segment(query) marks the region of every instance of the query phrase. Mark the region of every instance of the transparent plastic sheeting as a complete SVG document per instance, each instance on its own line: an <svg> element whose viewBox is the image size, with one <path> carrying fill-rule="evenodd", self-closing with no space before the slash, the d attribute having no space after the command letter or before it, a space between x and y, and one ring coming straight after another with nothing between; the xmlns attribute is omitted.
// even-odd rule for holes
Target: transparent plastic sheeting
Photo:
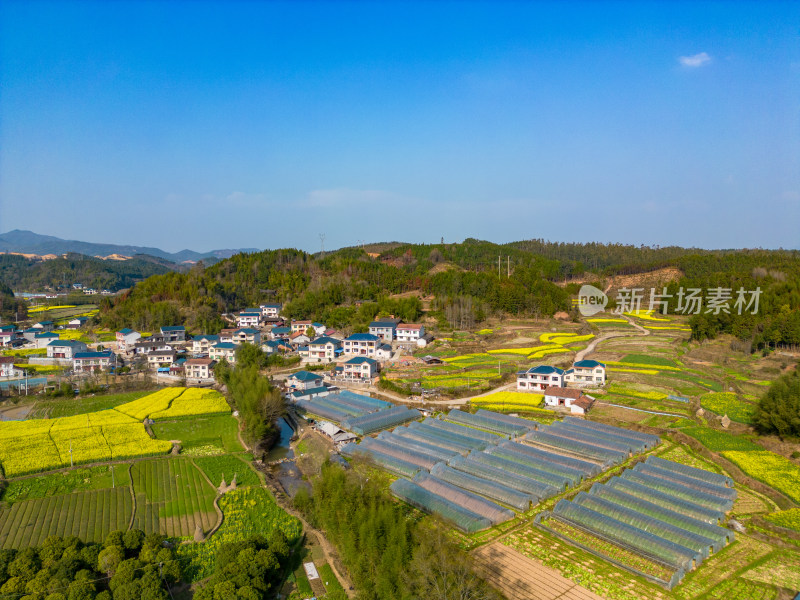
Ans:
<svg viewBox="0 0 800 600"><path fill-rule="evenodd" d="M733 487L734 483L731 478L721 474L711 472L701 469L678 463L653 456L649 456L646 461L646 464L651 464L657 467L675 472L702 481L712 483L719 486Z"/></svg>
<svg viewBox="0 0 800 600"><path fill-rule="evenodd" d="M471 491L521 511L527 511L533 503L538 503L538 497L512 488L495 481L460 471L441 463L436 465L430 470L431 474L442 480L464 489Z"/></svg>
<svg viewBox="0 0 800 600"><path fill-rule="evenodd" d="M530 431L539 428L539 423L535 421L482 409L478 409L475 414L478 416L484 417L512 425L523 427Z"/></svg>
<svg viewBox="0 0 800 600"><path fill-rule="evenodd" d="M319 404L309 400L297 400L296 405L306 412L337 422L341 422L351 417L348 414L330 407Z"/></svg>
<svg viewBox="0 0 800 600"><path fill-rule="evenodd" d="M469 474L498 482L518 490L535 496L540 499L545 499L558 494L560 490L551 485L489 465L470 459L458 456L449 461L449 466Z"/></svg>
<svg viewBox="0 0 800 600"><path fill-rule="evenodd" d="M416 422L408 425L409 429L415 430L431 434L436 437L444 440L448 440L469 448L473 450L482 450L491 445L487 442L474 438L454 433L422 423Z"/></svg>
<svg viewBox="0 0 800 600"><path fill-rule="evenodd" d="M483 429L507 436L518 436L530 431L530 428L522 425L515 425L484 416L469 413L454 409L447 414L446 419L450 421Z"/></svg>
<svg viewBox="0 0 800 600"><path fill-rule="evenodd" d="M706 537L714 541L716 551L717 547L721 548L735 539L733 531L724 528L663 507L603 484L596 484L590 489L589 494L605 499L616 504L671 524L686 530Z"/></svg>
<svg viewBox="0 0 800 600"><path fill-rule="evenodd" d="M433 445L445 450L450 450L458 454L464 455L468 454L471 448L462 444L450 440L446 440L430 432L425 432L418 429L411 429L407 427L399 427L394 429L392 433L402 437L428 444Z"/></svg>
<svg viewBox="0 0 800 600"><path fill-rule="evenodd" d="M383 440L379 440L369 437L365 437L362 441L360 445L370 450L374 450L410 463L427 470L441 460L419 452Z"/></svg>
<svg viewBox="0 0 800 600"><path fill-rule="evenodd" d="M735 489L706 482L655 466L655 464L640 463L635 466L634 470L657 477L709 494L725 499L731 500L735 500L737 493Z"/></svg>
<svg viewBox="0 0 800 600"><path fill-rule="evenodd" d="M362 416L371 412L362 408L358 408L344 403L333 400L327 397L318 397L310 401L317 406L325 406L349 415L349 418Z"/></svg>
<svg viewBox="0 0 800 600"><path fill-rule="evenodd" d="M579 484L583 479L584 473L578 470L545 460L514 451L505 447L494 447L486 450L487 453L530 467L553 474L553 475L567 478L569 487Z"/></svg>
<svg viewBox="0 0 800 600"><path fill-rule="evenodd" d="M458 454L457 452L445 449L393 433L383 431L378 434L377 439L386 441L414 450L426 453L428 455L436 458L440 461L446 461Z"/></svg>
<svg viewBox="0 0 800 600"><path fill-rule="evenodd" d="M562 475L557 475L498 456L482 452L473 452L468 455L468 459L477 461L483 464L496 467L505 471L526 477L552 486L560 491L566 490L570 485L570 480Z"/></svg>
<svg viewBox="0 0 800 600"><path fill-rule="evenodd" d="M389 471L401 476L411 478L421 469L416 465L376 451L362 447L354 443L350 443L343 446L340 451L344 456L354 456L358 455L366 457L372 460L379 466Z"/></svg>
<svg viewBox="0 0 800 600"><path fill-rule="evenodd" d="M543 430L549 433L556 433L556 434L572 440L623 453L627 456L631 455L633 452L630 444L623 441L614 441L600 437L588 430L567 426L556 422Z"/></svg>
<svg viewBox="0 0 800 600"><path fill-rule="evenodd" d="M493 502L426 473L420 472L411 480L421 487L450 501L461 507L490 520L493 525L507 521L515 516L512 510L504 508Z"/></svg>
<svg viewBox="0 0 800 600"><path fill-rule="evenodd" d="M506 439L497 434L479 430L462 425L441 420L434 418L425 418L422 423L447 431L468 437L479 439L490 444L496 444L501 442Z"/></svg>
<svg viewBox="0 0 800 600"><path fill-rule="evenodd" d="M417 419L421 417L420 412L416 409L410 409L405 406L398 406L391 409L381 411L361 417L350 419L341 423L343 428L360 435L365 435L383 429L387 429L405 422Z"/></svg>
<svg viewBox="0 0 800 600"><path fill-rule="evenodd" d="M329 397L334 396L341 400L350 402L355 405L362 405L366 407L372 407L376 410L382 410L392 408L394 405L390 402L354 393L347 390L342 390L328 396Z"/></svg>
<svg viewBox="0 0 800 600"><path fill-rule="evenodd" d="M330 394L323 397L315 398L314 401L325 404L329 404L338 409L356 416L363 416L363 415L377 412L384 409L352 401L346 397L343 397L339 394Z"/></svg>
<svg viewBox="0 0 800 600"><path fill-rule="evenodd" d="M595 463L565 456L537 448L532 446L511 441L501 443L499 447L540 460L567 467L581 472L586 477L592 477L599 474L603 469Z"/></svg>
<svg viewBox="0 0 800 600"><path fill-rule="evenodd" d="M553 514L569 523L573 523L587 530L624 547L636 551L644 556L654 558L676 569L690 570L703 559L701 554L689 548L664 539L658 536L614 519L590 509L566 500L560 500L553 509Z"/></svg>
<svg viewBox="0 0 800 600"><path fill-rule="evenodd" d="M563 422L593 430L620 435L628 438L640 440L648 444L648 448L656 447L661 441L658 436L641 432L634 431L627 429L574 417L568 416L563 419Z"/></svg>
<svg viewBox="0 0 800 600"><path fill-rule="evenodd" d="M546 446L548 449L565 452L600 463L604 469L622 463L627 457L627 453L615 451L580 442L561 436L556 431L550 432L550 427L533 431L524 436L525 440L534 444Z"/></svg>
<svg viewBox="0 0 800 600"><path fill-rule="evenodd" d="M689 501L709 508L726 512L731 509L733 505L733 501L699 491L680 484L634 470L625 470L621 475L622 478L639 483L654 490L662 492L683 500Z"/></svg>
<svg viewBox="0 0 800 600"><path fill-rule="evenodd" d="M394 495L415 507L427 512L436 514L453 524L464 532L470 533L490 527L492 524L490 520L461 507L448 500L429 491L410 481L403 479L399 479L390 484L390 489Z"/></svg>
<svg viewBox="0 0 800 600"><path fill-rule="evenodd" d="M597 496L581 492L571 501L575 503L642 530L696 551L706 559L712 551L717 552L722 548L713 540L702 535L691 532L666 522L629 509Z"/></svg>
<svg viewBox="0 0 800 600"><path fill-rule="evenodd" d="M648 447L646 442L615 433L610 433L578 426L568 422L557 422L551 426L561 430L573 432L581 436L585 436L586 440L593 440L609 442L627 449L630 453L639 453L645 451Z"/></svg>
<svg viewBox="0 0 800 600"><path fill-rule="evenodd" d="M674 496L658 491L631 480L616 477L609 480L606 484L612 488L660 506L708 523L717 524L724 518L724 511L706 507L696 503L679 499Z"/></svg>

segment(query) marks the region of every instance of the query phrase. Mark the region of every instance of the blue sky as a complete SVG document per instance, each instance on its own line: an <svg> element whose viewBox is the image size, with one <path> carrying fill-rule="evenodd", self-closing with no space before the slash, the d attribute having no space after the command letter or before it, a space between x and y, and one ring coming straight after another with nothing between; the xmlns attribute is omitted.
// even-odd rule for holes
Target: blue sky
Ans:
<svg viewBox="0 0 800 600"><path fill-rule="evenodd" d="M473 237L500 242L532 238L714 247L800 247L800 2L598 2L399 2L52 2L4 0L0 5L0 232L18 228L74 239L159 246L167 250L239 247L319 249L319 233L325 233L327 249L369 241L453 242Z"/></svg>

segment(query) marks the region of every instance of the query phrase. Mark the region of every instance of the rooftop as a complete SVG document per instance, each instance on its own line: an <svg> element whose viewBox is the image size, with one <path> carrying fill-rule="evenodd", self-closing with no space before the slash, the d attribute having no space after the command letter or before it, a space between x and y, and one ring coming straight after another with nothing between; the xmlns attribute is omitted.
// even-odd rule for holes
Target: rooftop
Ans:
<svg viewBox="0 0 800 600"><path fill-rule="evenodd" d="M345 339L348 341L378 341L379 339L378 337L372 334L366 333L355 333Z"/></svg>
<svg viewBox="0 0 800 600"><path fill-rule="evenodd" d="M295 379L299 381L312 381L323 378L322 374L313 373L305 370L301 370L293 374L288 377Z"/></svg>
<svg viewBox="0 0 800 600"><path fill-rule="evenodd" d="M589 360L582 360L577 362L573 364L573 367L586 368L594 368L600 366L605 368L605 364L602 363L595 360L587 359Z"/></svg>

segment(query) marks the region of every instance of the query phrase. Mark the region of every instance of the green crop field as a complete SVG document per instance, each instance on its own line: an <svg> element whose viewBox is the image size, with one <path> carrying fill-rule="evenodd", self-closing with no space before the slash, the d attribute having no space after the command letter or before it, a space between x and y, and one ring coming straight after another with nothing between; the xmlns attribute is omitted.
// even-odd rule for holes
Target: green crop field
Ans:
<svg viewBox="0 0 800 600"><path fill-rule="evenodd" d="M223 478L229 485L235 474L238 486L257 486L261 483L258 475L248 463L234 455L222 455L218 456L197 457L192 460L203 472L214 485L219 485Z"/></svg>
<svg viewBox="0 0 800 600"><path fill-rule="evenodd" d="M190 460L181 458L170 458L161 460L140 461L133 465L131 472L136 500L136 513L134 519L134 528L139 528L148 533L160 533L170 536L192 536L198 523L205 531L210 530L218 520L212 503L216 492Z"/></svg>
<svg viewBox="0 0 800 600"><path fill-rule="evenodd" d="M74 535L88 542L102 542L111 531L128 528L133 509L133 501L128 484L118 488L88 491L34 499L17 502L7 509L0 510L0 549L19 548L39 545L50 535L69 536Z"/></svg>
<svg viewBox="0 0 800 600"><path fill-rule="evenodd" d="M701 406L705 409L713 412L721 416L726 415L732 420L738 422L748 424L752 422L752 418L755 405L749 402L743 400L733 393L727 392L705 394L701 399Z"/></svg>
<svg viewBox="0 0 800 600"><path fill-rule="evenodd" d="M52 418L65 417L110 409L154 393L150 391L138 391L94 396L82 398L70 398L37 403L37 410L48 409L48 415L36 415L40 417L48 416Z"/></svg>
<svg viewBox="0 0 800 600"><path fill-rule="evenodd" d="M71 493L73 492L109 488L116 486L127 486L130 482L128 471L130 465L123 463L119 464L77 468L69 471L53 473L36 477L29 477L10 481L1 498L4 502L10 503Z"/></svg>
<svg viewBox="0 0 800 600"><path fill-rule="evenodd" d="M237 435L237 420L229 415L214 415L205 417L194 417L190 419L179 419L168 421L158 421L152 427L154 433L159 440L180 440L184 453L192 455L194 449L216 448L216 453L238 452L243 450Z"/></svg>

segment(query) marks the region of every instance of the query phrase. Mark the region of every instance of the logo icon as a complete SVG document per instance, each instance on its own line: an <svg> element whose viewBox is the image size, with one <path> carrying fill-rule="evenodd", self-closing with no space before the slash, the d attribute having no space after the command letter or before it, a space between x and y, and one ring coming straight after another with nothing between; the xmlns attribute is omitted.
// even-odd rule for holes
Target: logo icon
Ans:
<svg viewBox="0 0 800 600"><path fill-rule="evenodd" d="M608 303L608 297L603 291L591 285L582 285L579 291L578 298L578 309L581 314L586 317L594 315L604 310Z"/></svg>

